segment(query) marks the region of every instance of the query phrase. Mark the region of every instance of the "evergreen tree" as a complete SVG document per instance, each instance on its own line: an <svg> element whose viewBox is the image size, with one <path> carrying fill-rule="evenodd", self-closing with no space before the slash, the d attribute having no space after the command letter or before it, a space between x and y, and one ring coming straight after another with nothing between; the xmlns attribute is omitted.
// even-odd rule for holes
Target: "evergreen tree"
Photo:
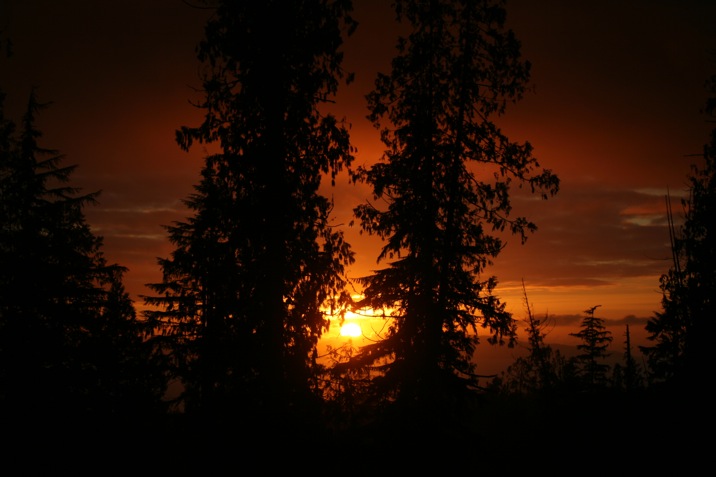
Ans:
<svg viewBox="0 0 716 477"><path fill-rule="evenodd" d="M399 39L390 74L378 74L373 91L367 96L371 118L386 148L380 161L371 167L358 169L355 178L372 186L374 202L357 206L355 213L362 230L386 240L377 262L388 260L388 266L357 280L364 297L355 306L385 311L389 321L388 332L380 341L364 346L347 367L369 366L376 375L373 380L375 399L396 402L396 409L410 416L421 415L420 423L430 416L446 423L462 398L479 388L479 376L475 375L473 355L483 329L489 343L513 344L517 325L494 293L497 278L484 276L485 270L503 247L499 231L519 235L523 241L537 226L523 217L512 217L510 198L515 182L546 198L558 190L559 179L548 170L541 170L529 143L511 142L493 121L505 112L507 103L520 99L530 75L530 63L521 59L520 43L504 25L507 14L502 2L465 0L401 0L393 2L398 20L408 22L409 35Z"/></svg>
<svg viewBox="0 0 716 477"><path fill-rule="evenodd" d="M625 327L625 337L623 361L623 365L618 363L614 365L613 374L613 388L627 392L631 392L644 387L645 384L641 366L636 361L632 353L631 337L628 323Z"/></svg>
<svg viewBox="0 0 716 477"><path fill-rule="evenodd" d="M528 300L526 291L523 284L525 306L527 313L527 326L526 331L528 336L527 355L516 359L492 384L491 389L510 394L520 394L530 396L544 394L548 395L554 392L559 388L563 389L574 384L575 374L572 362L563 357L559 350L554 350L545 342L547 322L535 318Z"/></svg>
<svg viewBox="0 0 716 477"><path fill-rule="evenodd" d="M716 333L716 240L714 213L716 209L716 127L711 132L710 141L704 146L702 166L693 163L690 174L688 195L682 202L684 213L684 224L677 230L671 227L673 261L670 270L659 279L662 293L662 311L656 312L645 326L653 345L640 347L647 357L650 377L656 383L670 383L676 386L707 386L716 364L711 342ZM712 118L716 113L716 75L709 80L709 91L712 96L708 98L705 112ZM711 394L706 389L694 392L699 395ZM671 222L670 206L667 210Z"/></svg>
<svg viewBox="0 0 716 477"><path fill-rule="evenodd" d="M606 329L603 319L596 316L594 311L601 305L596 305L584 311L585 315L580 325L581 331L569 334L580 339L582 343L577 345L577 349L582 352L575 357L582 384L586 390L591 391L605 388L607 384L607 376L610 366L603 361L610 355L607 350L612 340L611 332Z"/></svg>
<svg viewBox="0 0 716 477"><path fill-rule="evenodd" d="M0 382L0 396L3 417L56 418L63 416L127 416L160 410L164 381L158 369L151 366L152 354L145 340L148 330L136 317L133 305L122 284L124 267L107 263L102 251L103 239L93 234L84 217L83 207L96 202L98 193L80 195L80 189L67 185L76 166L61 166L63 156L56 151L43 148L38 143L42 133L36 128L36 115L45 105L38 102L33 91L19 133L15 123L4 116L0 97Z"/></svg>
<svg viewBox="0 0 716 477"><path fill-rule="evenodd" d="M333 97L344 74L341 68L343 35L353 32L352 3L345 0L319 0L283 2L273 0L258 2L220 1L205 29L205 36L198 48L198 58L203 65L204 121L199 127L182 127L177 133L178 145L187 150L196 142L214 145L219 152L207 156L196 191L186 202L194 216L168 227L170 239L175 246L170 258L160 260L164 281L149 285L159 296L145 297L146 303L158 307L147 314L158 322L176 364L175 373L186 388L180 399L188 413L209 417L213 412L223 419L232 414L250 424L250 419L269 419L282 426L287 418L313 419L320 396L316 378L316 344L329 324L324 309L337 308L345 297L345 266L353 261L353 254L340 231L330 225L331 200L319 193L320 182L328 175L331 179L353 160L347 129L341 121L320 109Z"/></svg>

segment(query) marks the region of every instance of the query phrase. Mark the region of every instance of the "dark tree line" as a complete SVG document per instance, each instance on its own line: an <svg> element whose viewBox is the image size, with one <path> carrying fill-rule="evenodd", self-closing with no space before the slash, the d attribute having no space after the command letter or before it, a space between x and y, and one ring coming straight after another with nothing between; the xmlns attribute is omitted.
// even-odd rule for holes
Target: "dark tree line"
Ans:
<svg viewBox="0 0 716 477"><path fill-rule="evenodd" d="M3 116L4 94L0 93L0 383L0 416L6 424L23 420L88 415L124 417L150 414L160 410L162 396L166 387L158 357L147 342L152 330L138 317L122 283L124 267L106 262L102 250L102 238L94 235L84 217L83 208L96 202L98 193L83 194L69 183L76 166L63 166L63 156L57 151L43 148L39 143L42 135L36 126L37 114L45 107L32 92L22 121L18 124Z"/></svg>
<svg viewBox="0 0 716 477"><path fill-rule="evenodd" d="M662 295L662 309L647 323L646 328L653 345L641 347L647 358L652 377L656 383L688 391L689 395L703 399L710 394L708 383L716 368L716 358L711 351L716 324L716 221L713 214L716 209L716 126L700 154L702 161L692 165L688 180L688 194L682 201L684 223L677 229L671 227L672 266L660 279ZM708 95L704 111L711 123L715 121L716 113L716 74L707 81ZM670 205L667 201L668 212L671 217Z"/></svg>
<svg viewBox="0 0 716 477"><path fill-rule="evenodd" d="M504 372L492 379L489 386L492 391L500 394L547 398L559 396L569 396L587 393L594 394L608 391L627 393L645 389L645 367L633 357L634 348L631 342L629 325L625 325L622 359L612 365L608 360L612 354L608 349L614 338L605 325L605 320L594 314L600 305L593 306L584 311L579 331L568 334L580 340L576 345L576 355L566 356L546 343L550 321L549 316L542 320L534 316L525 291L527 354L516 359Z"/></svg>
<svg viewBox="0 0 716 477"><path fill-rule="evenodd" d="M714 331L716 312L716 243L713 214L716 207L716 127L700 154L691 154L702 160L693 164L687 177L687 195L681 200L683 224L677 227L671 207L671 198L667 196L666 207L673 265L660 278L662 306L647 323L648 340L653 344L638 347L645 357L645 363L638 363L634 357L628 324L625 331L624 351L621 363L616 363L612 369L606 362L606 348L613 338L604 327L603 320L594 315L597 306L586 309L581 332L571 334L583 342L577 346L583 352L570 360L545 344L544 323L533 316L525 293L527 312L528 355L518 359L503 374L491 382L492 389L502 393L534 396L552 393L556 385L563 391L577 392L602 390L633 391L648 387L665 393L678 408L683 404L692 412L703 412L710 397L708 388L714 367L714 356L710 349ZM703 111L712 124L716 115L716 75L706 80L707 99ZM707 416L713 419L713 412L709 410Z"/></svg>
<svg viewBox="0 0 716 477"><path fill-rule="evenodd" d="M672 268L662 277L663 309L646 325L654 346L643 348L648 366L643 370L633 360L627 327L623 365L610 370L603 362L611 337L591 307L574 337L582 340L576 359L566 359L544 342L544 322L534 317L527 301L529 353L491 382L475 374L474 353L479 344L513 346L518 334L515 320L495 293L498 279L485 273L505 245L499 237L505 231L526 240L538 227L525 217L514 216L509 198L517 186L546 199L558 192L559 178L533 158L531 144L511 141L495 123L510 103L520 100L530 79L530 63L521 57L521 44L507 27L504 3L490 0L398 0L393 3L396 20L407 25L389 72L379 74L367 99L368 113L386 148L373 167L354 167L347 121L324 111L343 83L353 79L342 67L342 46L357 26L350 0L261 1L257 2L217 1L196 54L202 68L203 122L177 130L176 142L186 151L197 143L211 144L217 152L205 157L200 179L186 203L193 215L166 227L174 251L159 260L163 281L147 285L155 294L142 297L152 309L139 317L122 284L124 267L106 262L100 237L92 233L82 209L97 202L99 193L84 194L69 184L75 166L64 166L61 153L41 147L36 115L44 106L33 91L20 124L5 117L0 93L0 417L6 423L23 416L42 420L57 416L124 420L176 416L254 436L261 432L300 440L328 431L385 432L389 424L417 441L439 429L447 437L472 424L478 406L517 396L553 398L610 390L643 389L644 379L688 392L704 387L714 363L708 340L712 337L716 290L713 227L716 128L703 152L704 167L693 166L683 228L674 231ZM354 281L364 295L356 303L349 297L346 270L355 255L331 217L332 200L320 193L321 181L334 180L343 169L372 188L372 200L353 209L361 230L385 240L377 260L386 266ZM380 340L346 355L334 354L332 366L318 361L316 344L331 322L328 315L369 308L386 312L387 330ZM167 389L170 383L180 382L180 394L168 400Z"/></svg>

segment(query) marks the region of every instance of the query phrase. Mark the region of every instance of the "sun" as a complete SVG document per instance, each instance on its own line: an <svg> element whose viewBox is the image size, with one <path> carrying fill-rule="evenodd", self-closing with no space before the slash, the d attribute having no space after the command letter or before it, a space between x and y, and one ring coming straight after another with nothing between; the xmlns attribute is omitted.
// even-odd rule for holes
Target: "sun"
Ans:
<svg viewBox="0 0 716 477"><path fill-rule="evenodd" d="M357 337L362 335L362 330L359 324L352 322L345 322L340 329L340 335L347 337Z"/></svg>

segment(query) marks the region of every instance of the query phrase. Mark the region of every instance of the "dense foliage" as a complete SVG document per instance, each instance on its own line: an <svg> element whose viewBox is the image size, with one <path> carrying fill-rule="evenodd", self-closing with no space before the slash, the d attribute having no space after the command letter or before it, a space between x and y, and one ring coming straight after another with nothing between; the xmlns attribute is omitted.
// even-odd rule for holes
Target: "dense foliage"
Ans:
<svg viewBox="0 0 716 477"><path fill-rule="evenodd" d="M93 234L84 217L83 207L96 201L97 193L85 194L68 184L75 166L62 166L63 155L39 145L41 134L36 125L36 115L44 107L32 92L20 128L4 115L0 96L0 383L0 416L16 421L22 417L36 419L90 414L102 417L117 415L143 415L158 411L165 386L157 358L145 340L150 330L139 320L122 283L124 268L107 262L102 251L103 239Z"/></svg>
<svg viewBox="0 0 716 477"><path fill-rule="evenodd" d="M175 248L170 258L159 261L164 274L163 282L149 285L160 295L145 298L147 303L162 308L149 313L176 363L175 374L185 388L179 400L186 412L224 417L235 412L243 420L274 418L282 424L287 417L308 421L321 395L317 385L316 343L329 324L325 310L339 308L345 299L345 266L353 261L353 255L341 232L330 225L331 200L318 192L325 174L332 178L353 159L346 126L333 115L323 113L320 108L335 95L343 73L341 46L344 36L352 32L351 1L219 2L205 30L205 38L198 47L198 59L202 62L205 120L199 127L182 127L177 133L177 142L186 150L196 141L212 145L219 151L206 157L201 182L186 203L195 216L167 228Z"/></svg>
<svg viewBox="0 0 716 477"><path fill-rule="evenodd" d="M506 105L521 98L529 77L530 63L521 59L520 43L505 25L506 11L501 3L489 1L434 1L394 1L396 16L410 27L408 36L399 38L390 74L379 74L368 100L370 115L386 148L381 160L371 167L359 168L355 178L373 187L373 200L354 209L363 230L385 240L378 261L388 261L388 266L358 280L364 296L355 307L384 310L390 321L386 333L379 341L363 346L345 367L350 368L370 366L375 371L373 400L395 401L401 413L439 415L455 411L454 405L479 388L479 377L475 375L473 355L484 330L490 343L511 344L517 330L513 318L493 292L498 280L482 274L504 246L497 232L507 231L525 239L537 226L523 217L513 217L510 199L513 187L525 187L545 198L557 192L560 180L533 157L531 144L511 141L493 121L506 110Z"/></svg>
<svg viewBox="0 0 716 477"><path fill-rule="evenodd" d="M712 375L715 363L713 354L709 351L716 327L716 225L713 215L716 210L716 128L713 128L709 142L704 145L701 164L693 164L688 179L688 194L682 201L684 222L672 235L673 266L661 277L662 308L647 324L646 329L650 334L649 339L655 344L642 348L647 356L652 379L660 383L669 383L678 386L704 386L704 377ZM709 80L710 94L705 111L710 118L716 117L716 75Z"/></svg>
<svg viewBox="0 0 716 477"><path fill-rule="evenodd" d="M505 26L505 4L486 0L396 0L396 17L408 24L389 74L380 74L368 98L369 117L380 131L386 151L374 166L357 168L351 177L372 186L373 200L354 209L362 230L385 240L378 259L388 266L358 280L364 298L351 304L344 270L354 257L339 228L331 226L331 200L320 194L322 181L333 178L354 161L346 124L321 109L334 97L343 78L341 44L355 27L350 0L219 1L196 53L203 67L203 123L177 131L177 143L186 150L201 142L216 152L205 157L200 180L186 204L194 215L166 227L175 250L159 262L164 280L149 286L157 294L144 298L153 308L139 319L122 283L125 267L106 261L102 238L93 233L82 212L98 200L98 193L83 194L69 183L75 166L64 166L61 153L41 146L37 115L44 107L32 92L21 123L6 118L0 91L0 425L5 437L2 469L32 470L46 463L45 473L78 468L78 461L94 455L113 469L218 473L227 469L312 470L333 464L347 465L357 474L405 474L437 465L447 475L477 468L489 475L537 470L557 453L595 459L608 425L611 446L636 465L620 468L645 472L674 464L683 472L709 453L697 453L702 433L693 425L713 418L709 387L714 363L716 242L714 238L716 128L691 171L682 227L672 229L673 266L661 277L662 309L646 325L654 346L643 347L648 367L634 361L627 325L622 366L605 364L610 337L594 307L585 310L575 356L566 357L545 342L544 321L534 318L525 293L528 353L487 384L474 374L474 351L484 337L491 344L512 344L517 325L495 293L498 278L483 275L502 248L502 231L526 239L537 226L524 217L513 217L510 199L516 185L546 198L558 191L559 179L539 165L529 143L513 143L494 123L509 103L521 99L531 68L520 56L520 43ZM385 311L388 332L379 342L333 354L335 366L318 364L315 347L328 325L327 312L351 306ZM706 112L716 113L716 80L714 76ZM558 459L557 470L575 471L570 459ZM168 403L168 387L179 382L180 394ZM392 446L410 446L406 459ZM11 47L0 31L0 47Z"/></svg>

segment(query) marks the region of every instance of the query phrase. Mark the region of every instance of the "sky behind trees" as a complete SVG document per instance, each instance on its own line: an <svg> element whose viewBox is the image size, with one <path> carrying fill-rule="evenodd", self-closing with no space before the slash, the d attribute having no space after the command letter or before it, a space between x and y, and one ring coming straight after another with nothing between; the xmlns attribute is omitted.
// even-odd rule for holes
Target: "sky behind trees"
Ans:
<svg viewBox="0 0 716 477"><path fill-rule="evenodd" d="M701 112L706 96L704 81L716 68L716 3L700 0L579 3L552 0L543 2L507 1L508 22L522 43L524 57L532 62L532 91L518 104L510 106L500 123L512 140L529 140L540 163L560 176L560 192L548 201L514 200L515 213L529 217L539 228L523 246L513 237L489 271L499 279L498 292L518 318L523 315L522 280L536 315L556 314L558 323L576 329L584 310L600 304L599 313L614 325L629 315L646 320L660 305L658 278L671 265L664 198L669 189L677 212L690 164L698 159L710 128ZM189 100L199 100L198 62L193 51L210 11L192 8L180 0L113 2L27 0L7 0L0 4L0 27L14 43L14 56L0 62L0 87L7 92L10 117L19 118L32 86L37 86L39 100L54 102L38 119L44 146L61 150L68 164L79 165L73 181L87 192L101 189L100 204L85 211L94 231L104 237L107 259L128 267L125 284L140 309L146 283L159 281L161 273L156 261L171 249L163 226L188 214L182 203L197 181L203 153L198 147L186 154L174 141L174 131L182 125L198 125L203 111L192 107ZM341 90L334 110L352 123L351 136L357 149L356 165L372 163L383 150L376 132L367 120L364 96L372 87L376 71L387 71L398 29L386 1L355 0L356 34L345 43L345 69L356 72L356 83ZM357 254L350 275L356 277L375 269L379 243L348 226L353 207L370 196L367 188L348 185L347 176L340 176L332 193L336 199L335 222L345 224L347 237ZM614 328L616 346L622 346L621 329ZM639 320L632 333L644 326Z"/></svg>

